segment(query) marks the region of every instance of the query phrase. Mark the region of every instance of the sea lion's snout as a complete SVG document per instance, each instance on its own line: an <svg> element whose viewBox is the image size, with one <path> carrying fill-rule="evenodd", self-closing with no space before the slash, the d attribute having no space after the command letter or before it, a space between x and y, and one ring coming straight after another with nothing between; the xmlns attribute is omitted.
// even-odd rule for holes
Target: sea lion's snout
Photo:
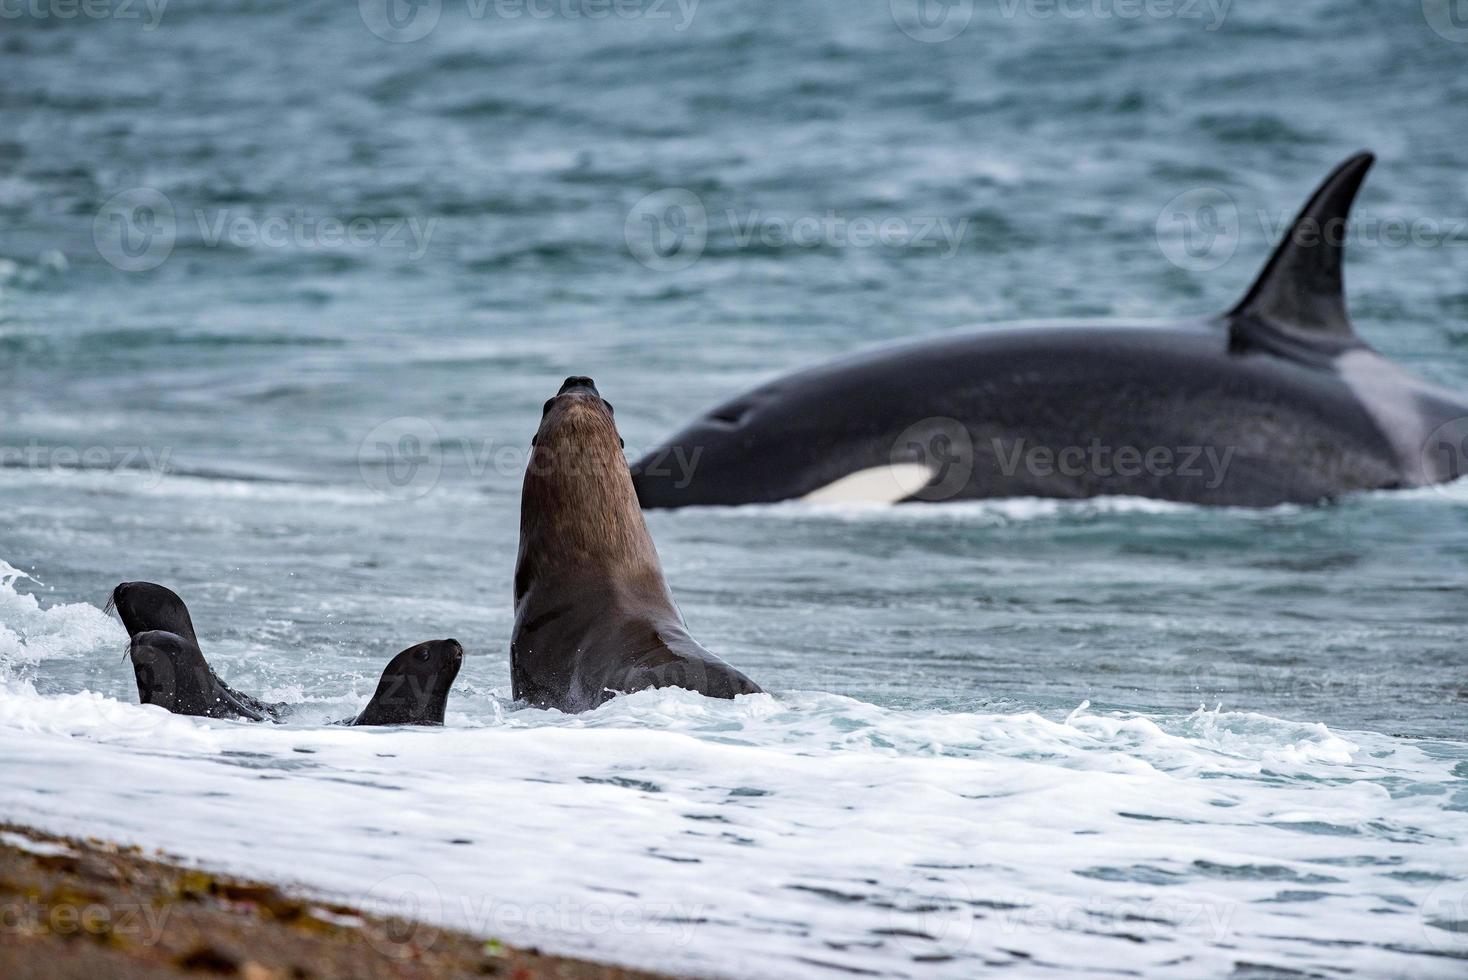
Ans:
<svg viewBox="0 0 1468 980"><path fill-rule="evenodd" d="M558 393L560 395L575 392L585 392L600 398L600 394L593 379L585 376L574 376L566 379Z"/></svg>
<svg viewBox="0 0 1468 980"><path fill-rule="evenodd" d="M404 652L393 663L401 662L406 670L409 659L432 670L438 670L451 665L455 670L462 665L464 654L463 646L455 638L425 642Z"/></svg>
<svg viewBox="0 0 1468 980"><path fill-rule="evenodd" d="M138 584L133 582L125 582L117 585L109 595L106 610L108 612L117 611L120 617L124 617L130 606L129 600L133 595Z"/></svg>

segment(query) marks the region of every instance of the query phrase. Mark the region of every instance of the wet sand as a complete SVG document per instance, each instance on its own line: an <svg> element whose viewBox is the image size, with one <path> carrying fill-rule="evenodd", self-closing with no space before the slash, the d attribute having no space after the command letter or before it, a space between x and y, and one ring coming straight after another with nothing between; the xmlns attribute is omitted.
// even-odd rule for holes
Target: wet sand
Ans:
<svg viewBox="0 0 1468 980"><path fill-rule="evenodd" d="M378 916L332 902L320 902L277 886L221 875L175 859L97 840L62 838L15 825L0 825L0 976L12 980L130 980L134 978L228 976L251 980L365 980L376 978L502 977L517 980L560 978L570 980L657 980L654 974L549 955L411 921Z"/></svg>

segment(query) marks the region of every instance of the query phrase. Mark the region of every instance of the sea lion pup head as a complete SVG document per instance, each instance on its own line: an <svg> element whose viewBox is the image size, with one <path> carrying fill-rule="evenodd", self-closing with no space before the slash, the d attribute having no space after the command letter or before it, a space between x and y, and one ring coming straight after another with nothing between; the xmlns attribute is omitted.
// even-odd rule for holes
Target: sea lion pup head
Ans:
<svg viewBox="0 0 1468 980"><path fill-rule="evenodd" d="M191 639L176 633L162 630L140 631L131 638L129 654L133 666L141 703L161 706L174 713L201 716L217 714L219 705L213 675L197 644Z"/></svg>
<svg viewBox="0 0 1468 980"><path fill-rule="evenodd" d="M130 636L150 631L163 631L177 635L197 644L197 639L187 607L178 595L166 587L148 582L125 582L115 587L109 599L109 608L117 611Z"/></svg>
<svg viewBox="0 0 1468 980"><path fill-rule="evenodd" d="M457 639L444 639L419 644L400 653L389 663L369 704L350 724L366 726L405 725L443 725L448 694L461 668L464 652Z"/></svg>
<svg viewBox="0 0 1468 980"><path fill-rule="evenodd" d="M581 571L598 576L615 567L622 581L637 581L663 591L661 568L638 502L611 404L604 400L590 377L570 377L544 407L523 486L517 598L524 593L528 577L553 569L559 576Z"/></svg>

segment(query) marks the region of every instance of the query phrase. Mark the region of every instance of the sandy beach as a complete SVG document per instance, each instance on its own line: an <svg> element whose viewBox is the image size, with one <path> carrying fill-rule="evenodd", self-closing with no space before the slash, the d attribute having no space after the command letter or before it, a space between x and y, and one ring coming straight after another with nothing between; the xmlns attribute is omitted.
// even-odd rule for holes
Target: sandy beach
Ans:
<svg viewBox="0 0 1468 980"><path fill-rule="evenodd" d="M219 874L163 855L93 839L64 838L13 825L0 825L0 975L14 980L230 976L253 980L366 980L370 978L490 977L631 980L657 975L504 946L490 937L476 937L416 922L378 916L332 902L318 902L283 887Z"/></svg>

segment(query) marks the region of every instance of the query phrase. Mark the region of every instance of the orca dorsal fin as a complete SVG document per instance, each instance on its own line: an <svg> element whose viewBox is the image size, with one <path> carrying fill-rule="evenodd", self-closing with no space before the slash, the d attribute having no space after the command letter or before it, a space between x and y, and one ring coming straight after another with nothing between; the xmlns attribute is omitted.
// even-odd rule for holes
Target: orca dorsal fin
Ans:
<svg viewBox="0 0 1468 980"><path fill-rule="evenodd" d="M1263 331L1278 332L1287 340L1322 343L1328 346L1352 346L1359 343L1348 314L1344 287L1343 266L1346 225L1355 198L1376 157L1364 151L1345 161L1326 179L1293 223L1246 298L1229 313L1234 342L1247 346Z"/></svg>

